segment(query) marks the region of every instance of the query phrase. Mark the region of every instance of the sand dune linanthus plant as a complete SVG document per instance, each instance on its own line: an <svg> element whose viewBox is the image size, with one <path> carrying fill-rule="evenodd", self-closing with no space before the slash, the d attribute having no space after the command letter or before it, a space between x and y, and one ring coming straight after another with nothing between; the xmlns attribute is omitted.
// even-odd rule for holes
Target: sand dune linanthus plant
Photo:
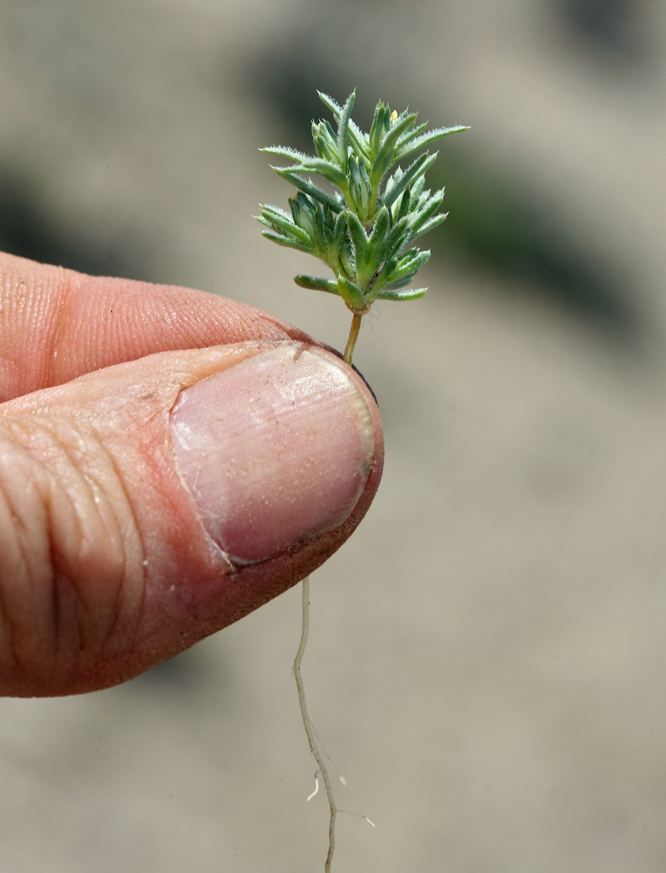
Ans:
<svg viewBox="0 0 666 873"><path fill-rule="evenodd" d="M352 324L343 359L350 364L363 317L376 300L411 300L425 295L426 287L409 288L419 268L427 262L431 254L411 244L446 219L446 214L440 212L445 189L432 192L425 188L425 174L438 156L422 150L444 136L468 129L464 126L442 127L426 132L427 123L416 125L417 113L393 111L381 101L377 103L369 134L363 133L350 118L356 97L353 91L342 107L326 94L318 94L332 114L337 129L327 120L311 124L315 153L313 157L288 147L272 146L261 151L290 160L292 165L272 168L296 189L289 201L290 212L264 204L257 219L264 225L263 236L281 245L297 249L321 259L332 271L334 279L301 274L294 278L301 287L338 294L352 313ZM324 871L330 873L335 844L335 827L338 811L326 762L330 764L344 785L345 781L325 751L308 714L300 668L309 632L309 578L302 580L302 633L293 669L304 727L312 754L316 760L315 789L308 800L317 795L321 776L330 808L328 851ZM312 181L312 174L323 178L332 191L325 190Z"/></svg>
<svg viewBox="0 0 666 873"><path fill-rule="evenodd" d="M427 289L409 287L420 269L430 258L430 251L413 246L413 242L443 222L448 215L439 211L444 197L444 189L433 192L425 188L425 172L434 164L438 153L418 152L445 136L468 129L463 124L426 131L427 123L416 124L417 113L391 111L381 100L377 104L369 133L363 133L350 117L356 99L353 91L342 107L326 94L318 92L323 103L331 111L337 130L327 119L311 125L315 153L314 157L288 147L272 146L261 150L291 161L291 165L272 168L297 190L289 200L290 213L275 206L263 205L258 219L265 227L263 235L276 243L301 250L322 260L333 271L334 279L298 274L294 281L302 287L338 294L352 312L352 323L344 357L350 364L363 317L375 300L410 300L423 296ZM311 175L319 176L333 187L332 194L313 182ZM400 162L411 161L403 168Z"/></svg>

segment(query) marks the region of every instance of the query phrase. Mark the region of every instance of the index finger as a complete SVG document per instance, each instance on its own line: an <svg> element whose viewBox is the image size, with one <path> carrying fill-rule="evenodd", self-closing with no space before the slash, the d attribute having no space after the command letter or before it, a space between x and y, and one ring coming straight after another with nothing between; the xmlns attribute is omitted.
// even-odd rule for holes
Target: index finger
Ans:
<svg viewBox="0 0 666 873"><path fill-rule="evenodd" d="M255 340L312 340L296 328L254 307L215 295L186 288L107 277L94 277L59 267L44 265L0 252L0 402L43 388L61 384L88 372L162 351L198 348Z"/></svg>

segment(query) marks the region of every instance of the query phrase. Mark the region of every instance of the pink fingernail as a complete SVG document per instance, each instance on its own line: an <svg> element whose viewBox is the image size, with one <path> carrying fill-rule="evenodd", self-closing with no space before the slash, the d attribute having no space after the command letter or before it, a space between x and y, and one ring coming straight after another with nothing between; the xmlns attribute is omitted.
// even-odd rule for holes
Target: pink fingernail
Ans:
<svg viewBox="0 0 666 873"><path fill-rule="evenodd" d="M194 500L204 526L210 536L235 564L244 564L266 560L297 544L342 524L352 512L362 492L371 467L374 451L374 435L369 407L343 364L289 343L261 353L183 390L170 416L174 450L179 471Z"/></svg>

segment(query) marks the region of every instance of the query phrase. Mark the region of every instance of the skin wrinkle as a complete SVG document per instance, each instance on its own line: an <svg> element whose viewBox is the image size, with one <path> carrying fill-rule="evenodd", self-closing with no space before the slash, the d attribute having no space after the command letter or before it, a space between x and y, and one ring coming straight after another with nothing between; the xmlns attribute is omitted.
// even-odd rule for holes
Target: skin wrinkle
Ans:
<svg viewBox="0 0 666 873"><path fill-rule="evenodd" d="M38 507L31 506L27 513L12 512L12 520L14 527L18 528L19 534L16 538L20 552L21 565L25 568L27 580L31 581L36 574L29 556L33 555L39 559L40 553L28 547L30 542L33 530L42 530L42 517L37 518L36 509L41 510L40 517L43 513L45 508L43 502L40 498ZM24 456L27 462L26 477L26 490L29 496L38 496L37 492L40 478L34 471L34 459L28 449L19 443L18 448L23 450ZM30 518L31 525L26 522L26 518ZM14 435L10 433L10 439Z"/></svg>
<svg viewBox="0 0 666 873"><path fill-rule="evenodd" d="M46 533L48 540L46 547L39 550L42 557L41 566L31 568L26 560L26 567L34 597L38 600L44 598L50 605L50 609L44 610L45 629L41 641L44 646L51 650L51 663L54 667L58 662L57 656L60 648L58 641L59 629L62 625L61 614L57 599L59 595L56 582L59 571L60 560L54 539L52 527L48 522L53 510L50 504L52 497L49 483L43 484L41 480L44 469L38 469L35 474L35 457L30 453L30 481L34 495L44 511L46 524L39 524L39 533ZM23 669L30 669L30 663L22 663L17 648L17 660ZM16 622L16 635L21 634L22 630L19 618ZM60 501L60 516L65 516L66 508ZM26 545L31 546L29 535L25 540Z"/></svg>
<svg viewBox="0 0 666 873"><path fill-rule="evenodd" d="M34 590L33 572L26 548L28 544L28 529L20 512L15 511L18 507L14 506L15 501L7 491L4 480L0 478L0 492L7 507L8 524L5 525L8 534L7 539L10 545L14 543L18 552L18 560L11 577L16 578L16 585L11 591L7 590L5 601L6 618L9 629L8 646L16 669L19 673L24 665L18 641L26 638L22 624L30 624L32 618L30 598L22 597L18 607L8 600L10 593L14 593L19 588L21 592ZM16 471L23 469L19 461L13 465L14 479L10 481L10 485L22 484L20 480L16 480ZM19 453L23 454L30 464L31 460L26 450L19 446ZM30 489L26 489L29 498L32 493ZM12 537L12 531L16 531L17 535ZM39 661L39 655L34 659Z"/></svg>
<svg viewBox="0 0 666 873"><path fill-rule="evenodd" d="M10 611L7 605L4 585L0 585L0 615L3 627L0 631L0 647L5 640L7 644L4 648L9 652L9 656L13 658L15 649L14 640L14 626L10 620ZM3 528L3 524L8 530L10 528L12 519L14 518L7 498L2 487L2 482L0 479L0 532ZM15 543L20 550L20 541L18 537L15 539L10 539L10 543ZM20 566L25 567L25 562L22 562ZM6 561L10 557L5 554ZM19 577L19 585L21 581Z"/></svg>
<svg viewBox="0 0 666 873"><path fill-rule="evenodd" d="M66 281L63 292L58 297L54 322L54 327L51 339L51 347L47 354L47 384L51 384L57 371L58 355L63 345L63 339L65 332L68 300L79 290L81 277L70 271L66 271Z"/></svg>
<svg viewBox="0 0 666 873"><path fill-rule="evenodd" d="M15 354L10 354L13 350L10 332L16 333L15 323L21 323L20 309L26 297L15 287L16 283L13 270L7 270L0 281L0 346L3 352L2 360L6 362L1 372L3 385L18 386L19 382L21 369ZM11 394L9 387L4 391L0 391L0 400L4 397L5 393ZM10 329L4 328L6 323Z"/></svg>
<svg viewBox="0 0 666 873"><path fill-rule="evenodd" d="M125 532L114 509L114 501L110 507L123 543L123 555L127 555L130 537L129 531L138 532L138 522L132 500L116 459L112 453L105 453L107 457L117 481L120 485L126 504L130 511L130 515L126 521L126 527ZM123 584L127 576L127 567L125 566L124 580L118 584L114 606L114 614L107 638L100 647L100 655L104 657L112 640L116 637L116 631L124 614L124 606L127 593L127 584ZM136 538L140 552L137 559L140 563L143 570L139 587L140 601L138 609L134 606L132 610L135 614L134 623L135 628L141 626L146 603L147 575L145 563L145 553L142 539L139 534ZM106 498L106 490L98 486L101 496ZM101 435L97 435L101 447L103 444Z"/></svg>
<svg viewBox="0 0 666 873"><path fill-rule="evenodd" d="M128 531L136 527L130 500L113 458L104 449L97 435L80 433L67 422L40 422L37 431L31 428L28 445L18 446L29 453L31 484L46 515L45 524L38 527L48 537L40 567L32 567L25 554L23 558L28 582L39 598L47 598L51 604L45 630L51 639L42 641L51 651L53 665L59 664L58 653L65 654L63 668L76 670L79 651L98 659L112 643L122 622L127 620L124 608L128 592L125 582L127 578ZM91 605L96 603L95 596L84 597L89 580L72 572L72 562L77 563L86 551L96 552L90 538L118 545L104 556L108 558L115 554L115 560L105 562L103 620L102 624ZM104 487L90 471L111 472L116 484L113 502L108 497L109 486ZM30 548L34 554L34 539L19 535L17 539L23 549ZM16 438L21 432L21 421L5 420ZM119 505L128 510L129 516L123 523L116 512ZM14 619L14 633L21 633L20 619ZM16 523L22 524L21 514L13 513ZM118 485L125 499L118 500ZM7 619L12 622L11 608Z"/></svg>
<svg viewBox="0 0 666 873"><path fill-rule="evenodd" d="M44 426L45 422L34 418L34 427L25 428L26 444L21 447L28 453L31 463L39 465L39 472L45 475L47 482L41 485L41 477L34 476L30 483L34 485L39 500L45 511L47 519L53 517L53 503L59 499L60 495L53 495L54 483L47 466L49 462L57 464L60 455L64 452L68 460L71 460L62 444L57 444L53 434L49 433L48 427ZM83 538L80 516L73 510L69 515L73 521L76 531L75 541L80 544ZM22 431L23 422L19 419L11 420L7 423L15 436ZM53 537L53 525L49 524L45 526L50 539L49 552L58 556L58 551L54 548ZM57 515L60 520L65 516L67 506L59 505ZM50 559L46 564L50 569L58 566ZM67 550L74 553L79 552L81 548L74 548L70 546ZM38 460L35 455L35 448L41 453L42 457ZM76 465L71 463L71 470L78 474ZM34 445L37 437L42 437L38 445ZM59 521L59 527L64 527L63 522ZM57 486L62 483L58 479ZM80 477L76 477L80 482Z"/></svg>
<svg viewBox="0 0 666 873"><path fill-rule="evenodd" d="M1 286L6 291L4 295L5 301L0 317L10 326L9 331L1 331L0 336L4 336L3 345L13 350L12 361L15 365L15 371L20 374L23 370L18 359L29 357L34 363L34 371L25 379L19 378L16 390L20 393L33 390L49 378L53 365L58 337L61 330L65 303L76 273L51 267L40 279L36 289L22 267L27 263L13 258L10 268L3 273Z"/></svg>
<svg viewBox="0 0 666 873"><path fill-rule="evenodd" d="M94 440L94 445L100 449L104 459L110 467L115 481L119 485L123 500L122 506L128 508L129 514L123 526L116 510L119 504L115 498L112 502L108 496L108 488L103 487L95 475L95 471L100 469L99 455L85 458L88 462L82 473L82 479L90 491L91 501L96 508L101 507L98 512L100 521L108 535L108 539L117 538L121 541L120 553L123 557L122 566L116 571L117 582L113 587L115 594L112 604L107 608L111 618L105 634L97 647L101 657L114 638L123 613L123 604L127 590L127 557L130 550L128 531L136 531L137 523L133 505L125 483L113 454L104 450L102 438L91 428ZM74 470L81 470L80 458L73 458L65 444L63 449ZM79 603L85 603L78 584L72 581ZM83 628L79 626L80 638L86 640ZM143 548L137 559L143 563ZM85 537L82 533L81 542L85 542ZM85 586L87 580L82 579L81 583ZM137 537L138 543L141 547L141 539Z"/></svg>
<svg viewBox="0 0 666 873"><path fill-rule="evenodd" d="M81 481L89 491L92 502L97 508L102 500L106 514L99 510L99 518L110 540L118 537L121 542L120 552L123 556L122 569L117 570L118 582L114 587L116 592L113 603L108 609L112 618L98 651L103 652L107 643L114 633L120 619L120 605L124 588L123 582L126 577L126 537L122 535L120 523L114 502L109 501L105 490L90 472L100 468L98 458L88 458L87 472L81 472ZM102 449L105 458L110 464L115 474L125 498L124 505L128 506L133 515L131 504L122 480L118 473L113 457ZM76 458L76 452L69 449L66 443L61 443L64 454L75 471L81 471L80 456ZM85 613L85 606L83 611L74 609L75 624L78 631L78 641L85 640L85 630L83 624ZM76 577L72 575L70 583L77 601L83 604L84 600L81 590L81 581L77 586ZM86 539L85 534L82 528L81 514L75 512L79 533L79 554ZM63 575L61 584L67 585L69 579ZM97 438L96 444L101 447L103 443ZM50 534L53 540L53 532L51 527ZM84 587L87 580L81 580ZM85 647L85 641L80 647Z"/></svg>
<svg viewBox="0 0 666 873"><path fill-rule="evenodd" d="M53 627L54 663L58 665L60 652L63 651L62 640L68 637L69 650L84 649L85 631L84 627L85 609L76 609L77 603L83 603L83 598L73 576L69 577L62 558L63 549L57 548L57 536L52 523L47 525L47 534L49 538L49 562L52 569L51 592ZM49 474L46 485L47 489L43 498L49 519L62 513L62 502L57 506L60 496L57 492L57 485ZM70 503L78 548L67 550L75 555L80 553L86 538L82 523L81 513L76 511L73 499ZM49 434L60 451L65 457L75 474L80 474L75 447L70 448L64 440L58 440L55 434ZM92 493L92 485L82 474L75 476L77 484L85 486ZM67 618L68 614L73 615L73 623L68 623ZM71 601L71 606L66 610L65 605Z"/></svg>
<svg viewBox="0 0 666 873"><path fill-rule="evenodd" d="M65 552L74 556L81 553L81 545L87 540L81 521L81 513L76 511L74 499L70 500L70 517L69 532L79 548L66 547L60 543L56 528L61 526L60 518L64 513L63 494L66 500L71 497L60 485L47 468L39 496L44 505L46 513L45 529L48 540L48 561L50 598L52 666L54 676L76 663L76 651L85 649L85 628L86 608L76 577L68 573L68 563L62 559ZM77 470L64 443L60 440L55 447L60 449L76 474ZM87 485L83 476L75 475L77 486ZM40 588L44 588L46 580L39 580ZM58 518L58 526L53 523L53 518ZM45 427L45 435L53 437ZM53 460L59 461L54 452ZM78 608L81 603L84 608Z"/></svg>

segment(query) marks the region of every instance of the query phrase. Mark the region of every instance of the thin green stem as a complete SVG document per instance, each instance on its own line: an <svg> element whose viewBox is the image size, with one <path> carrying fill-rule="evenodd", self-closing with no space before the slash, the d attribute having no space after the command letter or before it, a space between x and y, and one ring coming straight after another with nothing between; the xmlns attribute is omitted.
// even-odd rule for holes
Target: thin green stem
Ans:
<svg viewBox="0 0 666 873"><path fill-rule="evenodd" d="M344 361L351 366L353 353L358 337L363 317L369 311L369 307L363 310L351 310L353 315L350 331L344 354Z"/></svg>

